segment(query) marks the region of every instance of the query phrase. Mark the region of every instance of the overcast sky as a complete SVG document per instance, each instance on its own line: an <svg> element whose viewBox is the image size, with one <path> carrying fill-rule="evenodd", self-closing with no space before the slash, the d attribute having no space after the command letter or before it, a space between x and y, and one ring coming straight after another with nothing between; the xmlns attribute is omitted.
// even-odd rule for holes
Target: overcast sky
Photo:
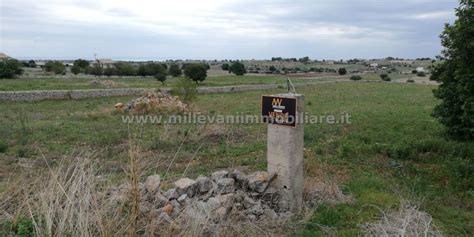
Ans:
<svg viewBox="0 0 474 237"><path fill-rule="evenodd" d="M0 0L1 5L0 24L0 51L19 59L73 59L80 58L93 59L96 52L97 57L127 60L198 59L262 59L274 56L291 57L308 56L313 59L381 58L389 56L410 58L421 57L432 57L439 54L441 48L439 36L446 22L453 22L457 0L232 0L35 0Z"/></svg>

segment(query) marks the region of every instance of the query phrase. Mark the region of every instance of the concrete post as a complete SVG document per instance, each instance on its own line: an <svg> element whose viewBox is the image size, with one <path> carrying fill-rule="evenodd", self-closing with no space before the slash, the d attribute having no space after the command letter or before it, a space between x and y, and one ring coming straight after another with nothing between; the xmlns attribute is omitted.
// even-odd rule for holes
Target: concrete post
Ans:
<svg viewBox="0 0 474 237"><path fill-rule="evenodd" d="M267 135L267 168L269 173L276 173L277 176L272 185L282 191L282 204L286 206L293 212L300 212L303 201L303 185L304 181L303 174L303 160L304 138L304 128L303 119L298 117L304 113L304 96L300 94L276 94L275 96L286 98L296 98L296 123L294 127L274 124L268 124Z"/></svg>

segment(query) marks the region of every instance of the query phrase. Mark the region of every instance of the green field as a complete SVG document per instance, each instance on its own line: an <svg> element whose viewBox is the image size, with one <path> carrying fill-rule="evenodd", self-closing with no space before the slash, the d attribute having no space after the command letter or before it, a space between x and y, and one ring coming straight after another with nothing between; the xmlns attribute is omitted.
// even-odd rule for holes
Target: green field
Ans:
<svg viewBox="0 0 474 237"><path fill-rule="evenodd" d="M360 235L360 225L380 218L380 211L372 206L384 209L395 208L404 200L420 203L422 209L433 216L435 225L445 234L455 236L474 235L474 184L473 175L474 143L453 141L444 138L443 128L430 114L436 102L431 92L436 86L404 84L366 83L332 83L305 87L297 91L305 95L306 111L316 115L338 115L344 112L351 113L352 124L305 124L305 175L308 180L324 173L328 179L336 180L346 194L353 195L354 203L338 204L325 204L318 207L312 216L299 226L297 234L305 236L324 235L322 225L342 236ZM113 112L113 105L117 102L126 102L132 98L125 97L78 100L74 101L0 102L0 143L4 144L0 158L1 190L7 190L12 179L25 178L21 175L45 168L45 159L52 164L61 157L86 149L95 151L95 155L103 167L103 175L116 184L124 179L123 167L127 161L127 142L130 134L137 136L142 148L141 161L147 164L144 175L155 173L163 175L171 159L176 155L177 159L171 170L171 175L164 177L166 184L186 171L186 175L192 177L221 169L239 168L245 171L265 169L266 124L194 125L165 125L151 124L127 126L121 122L120 115ZM260 95L282 92L277 90L236 93L200 95L195 105L195 109L205 114L260 114ZM211 77L205 82L209 86L242 83L234 77L223 78ZM274 77L246 77L245 84L275 83L281 79ZM5 81L0 86L1 90L23 90L30 88L15 80ZM160 84L152 79L136 79L134 86ZM45 78L45 88L63 89L61 83L51 85ZM78 89L88 83L79 81L75 85ZM31 89L40 89L36 84L31 84Z"/></svg>
<svg viewBox="0 0 474 237"><path fill-rule="evenodd" d="M127 77L119 78L115 77L109 78L104 77L96 78L92 77L78 78L66 78L52 77L50 78L36 78L28 79L24 78L20 79L0 79L0 91L14 91L37 90L62 90L85 89L94 89L107 88L103 86L90 83L95 80L113 80L116 84L112 88L149 88L172 87L177 78L169 78L164 85L152 77ZM286 84L285 76L261 75L254 76L252 75L241 76L227 75L221 76L210 76L203 82L198 85L203 86L217 86L240 85L271 84ZM331 80L331 78L322 78L316 77L314 78L296 78L292 79L293 83L320 81L327 80Z"/></svg>

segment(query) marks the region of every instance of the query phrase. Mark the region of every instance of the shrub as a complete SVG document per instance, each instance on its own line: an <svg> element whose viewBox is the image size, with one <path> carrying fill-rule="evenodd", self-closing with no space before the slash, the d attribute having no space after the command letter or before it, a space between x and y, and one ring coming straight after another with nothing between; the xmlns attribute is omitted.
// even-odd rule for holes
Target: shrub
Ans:
<svg viewBox="0 0 474 237"><path fill-rule="evenodd" d="M80 73L81 72L81 68L79 66L75 65L74 64L71 68L71 72L76 75Z"/></svg>
<svg viewBox="0 0 474 237"><path fill-rule="evenodd" d="M2 153L6 152L8 148L8 144L4 141L0 140L0 153Z"/></svg>
<svg viewBox="0 0 474 237"><path fill-rule="evenodd" d="M56 61L48 61L45 65L45 67L44 67L47 72L53 72L55 74L64 74L65 72L65 67L62 62Z"/></svg>
<svg viewBox="0 0 474 237"><path fill-rule="evenodd" d="M192 103L197 97L197 86L191 79L182 77L179 77L174 85L171 91L172 94L177 96L184 102L188 104Z"/></svg>
<svg viewBox="0 0 474 237"><path fill-rule="evenodd" d="M412 70L412 74L417 74L419 72L416 70Z"/></svg>
<svg viewBox="0 0 474 237"><path fill-rule="evenodd" d="M229 71L230 67L231 66L227 63L225 63L221 65L222 70Z"/></svg>
<svg viewBox="0 0 474 237"><path fill-rule="evenodd" d="M192 80L197 84L197 83L205 80L207 76L207 70L204 64L187 64L185 67L183 64L184 68L184 73L186 77Z"/></svg>
<svg viewBox="0 0 474 237"><path fill-rule="evenodd" d="M474 23L474 2L467 0L460 0L460 6L456 11L457 20L452 24L447 24L441 36L441 42L444 49L442 52L443 62L435 65L432 72L431 79L442 83L434 92L435 97L442 101L434 108L433 115L444 125L448 128L447 132L454 137L464 139L474 139L474 109L473 105L474 97L474 79L473 81L474 70L473 63L474 47L471 46L474 41L474 34L472 34L472 26Z"/></svg>
<svg viewBox="0 0 474 237"><path fill-rule="evenodd" d="M278 69L274 66L272 64L269 68L269 71L273 72L272 73L276 71Z"/></svg>
<svg viewBox="0 0 474 237"><path fill-rule="evenodd" d="M136 71L134 67L129 63L125 62L120 62L115 64L116 72L118 76L132 76L136 75ZM159 66L162 68L162 67L160 64ZM156 74L152 74L150 75L154 75Z"/></svg>
<svg viewBox="0 0 474 237"><path fill-rule="evenodd" d="M103 74L108 77L109 77L116 74L116 70L115 67L108 67L104 69L103 70Z"/></svg>
<svg viewBox="0 0 474 237"><path fill-rule="evenodd" d="M74 61L73 66L75 66L79 67L79 68L84 70L90 66L90 62L86 60L82 59L78 59Z"/></svg>
<svg viewBox="0 0 474 237"><path fill-rule="evenodd" d="M355 81L363 79L362 78L362 77L358 75L354 75L350 77L350 80L355 80Z"/></svg>
<svg viewBox="0 0 474 237"><path fill-rule="evenodd" d="M407 83L413 83L416 82L412 79L409 79L408 78Z"/></svg>
<svg viewBox="0 0 474 237"><path fill-rule="evenodd" d="M230 71L236 75L241 76L245 74L246 72L246 70L244 64L243 64L239 62L234 62L230 67Z"/></svg>
<svg viewBox="0 0 474 237"><path fill-rule="evenodd" d="M421 72L417 72L417 76L420 77L425 77L426 76L425 72L419 71Z"/></svg>
<svg viewBox="0 0 474 237"><path fill-rule="evenodd" d="M98 64L97 64L93 65L94 66L88 68L88 73L92 75L99 76L101 76L103 74L103 70L101 66Z"/></svg>
<svg viewBox="0 0 474 237"><path fill-rule="evenodd" d="M23 72L22 65L18 60L14 59L10 59L6 60L0 61L0 78L13 78L17 75L21 75Z"/></svg>
<svg viewBox="0 0 474 237"><path fill-rule="evenodd" d="M157 73L154 77L159 81L163 83L161 84L164 84L167 78L167 75L164 73Z"/></svg>
<svg viewBox="0 0 474 237"><path fill-rule="evenodd" d="M35 68L37 67L35 66L37 66L35 61L33 60L29 60L28 63L28 67Z"/></svg>
<svg viewBox="0 0 474 237"><path fill-rule="evenodd" d="M171 64L168 70L169 75L170 75L174 77L178 77L182 75L182 71L179 66L178 64Z"/></svg>
<svg viewBox="0 0 474 237"><path fill-rule="evenodd" d="M344 68L339 68L338 71L339 76L340 75L344 75L347 74L347 70Z"/></svg>
<svg viewBox="0 0 474 237"><path fill-rule="evenodd" d="M381 79L384 81L391 81L391 78L386 74L380 74Z"/></svg>

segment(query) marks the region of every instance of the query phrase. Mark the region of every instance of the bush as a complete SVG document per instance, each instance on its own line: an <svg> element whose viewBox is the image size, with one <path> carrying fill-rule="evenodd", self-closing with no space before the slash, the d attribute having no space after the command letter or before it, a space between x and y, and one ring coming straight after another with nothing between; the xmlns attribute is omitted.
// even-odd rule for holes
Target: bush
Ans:
<svg viewBox="0 0 474 237"><path fill-rule="evenodd" d="M98 64L96 64L91 67L89 67L88 72L90 74L96 76L101 76L103 74L103 70L101 66Z"/></svg>
<svg viewBox="0 0 474 237"><path fill-rule="evenodd" d="M79 67L79 68L84 70L90 66L90 62L86 60L82 59L78 59L74 61L73 66L75 66Z"/></svg>
<svg viewBox="0 0 474 237"><path fill-rule="evenodd" d="M354 80L355 81L363 79L362 78L362 77L358 75L354 75L350 77L350 80Z"/></svg>
<svg viewBox="0 0 474 237"><path fill-rule="evenodd" d="M108 67L104 69L103 70L103 74L108 77L113 76L111 75L116 75L116 71L115 67Z"/></svg>
<svg viewBox="0 0 474 237"><path fill-rule="evenodd" d="M28 63L28 67L32 68L36 68L37 66L35 61L33 60L29 60Z"/></svg>
<svg viewBox="0 0 474 237"><path fill-rule="evenodd" d="M179 77L176 82L176 83L173 84L173 87L171 91L172 94L179 97L182 101L188 104L192 103L197 97L197 86L191 79L182 77Z"/></svg>
<svg viewBox="0 0 474 237"><path fill-rule="evenodd" d="M230 67L231 66L227 63L225 63L221 65L222 70L229 71Z"/></svg>
<svg viewBox="0 0 474 237"><path fill-rule="evenodd" d="M431 75L431 79L442 83L434 92L435 97L442 101L434 109L433 114L440 122L448 128L448 133L454 137L464 139L474 139L474 108L473 104L474 98L474 71L473 62L474 48L472 44L474 41L473 27L474 23L474 2L469 0L460 0L460 6L456 11L457 18L453 24L447 24L441 36L441 42L444 49L442 52L443 62L435 65Z"/></svg>
<svg viewBox="0 0 474 237"><path fill-rule="evenodd" d="M163 83L161 84L164 84L167 78L167 74L163 73L157 73L154 77L159 81Z"/></svg>
<svg viewBox="0 0 474 237"><path fill-rule="evenodd" d="M74 64L71 68L71 72L76 75L80 73L81 72L81 68L79 66L75 65Z"/></svg>
<svg viewBox="0 0 474 237"><path fill-rule="evenodd" d="M384 81L391 81L391 78L386 74L380 74L381 79Z"/></svg>
<svg viewBox="0 0 474 237"><path fill-rule="evenodd" d="M347 70L344 68L339 68L338 71L339 76L340 75L344 75L347 74Z"/></svg>
<svg viewBox="0 0 474 237"><path fill-rule="evenodd" d="M192 80L197 84L197 83L205 80L207 76L207 70L205 65L201 64L187 64L185 67L183 64L184 69L184 73L186 77Z"/></svg>
<svg viewBox="0 0 474 237"><path fill-rule="evenodd" d="M426 76L425 72L420 71L420 72L417 73L417 76L420 77L425 77Z"/></svg>
<svg viewBox="0 0 474 237"><path fill-rule="evenodd" d="M48 61L45 65L44 67L46 72L53 72L55 74L64 74L66 72L65 67L62 62L56 61Z"/></svg>
<svg viewBox="0 0 474 237"><path fill-rule="evenodd" d="M413 83L416 82L412 79L409 79L405 82L409 83Z"/></svg>
<svg viewBox="0 0 474 237"><path fill-rule="evenodd" d="M246 72L246 70L244 64L243 64L239 62L234 62L230 67L230 71L236 75L241 76L245 74Z"/></svg>
<svg viewBox="0 0 474 237"><path fill-rule="evenodd" d="M269 71L273 72L272 73L276 71L278 69L274 66L272 64L269 68Z"/></svg>
<svg viewBox="0 0 474 237"><path fill-rule="evenodd" d="M162 65L164 64L152 63L148 63L140 65L136 73L137 75L145 77L146 76L155 76L158 74L165 74L166 76L166 68ZM121 74L124 75L131 75L131 69L128 67L132 66L128 64L129 65L121 65L126 67L126 74Z"/></svg>
<svg viewBox="0 0 474 237"><path fill-rule="evenodd" d="M136 71L134 67L129 63L125 62L120 62L115 64L116 72L118 76L132 76L136 75ZM162 67L160 64L159 66L162 68ZM151 74L151 75L155 75L156 73L155 74Z"/></svg>
<svg viewBox="0 0 474 237"><path fill-rule="evenodd" d="M169 75L170 75L174 77L178 77L182 75L182 71L179 66L178 64L171 64L168 70Z"/></svg>
<svg viewBox="0 0 474 237"><path fill-rule="evenodd" d="M6 152L8 148L8 144L5 142L0 140L0 153L2 153Z"/></svg>
<svg viewBox="0 0 474 237"><path fill-rule="evenodd" d="M13 59L10 59L6 60L0 61L0 78L10 78L8 79L14 78L17 76L15 75L20 75L23 73L22 64L17 60Z"/></svg>

